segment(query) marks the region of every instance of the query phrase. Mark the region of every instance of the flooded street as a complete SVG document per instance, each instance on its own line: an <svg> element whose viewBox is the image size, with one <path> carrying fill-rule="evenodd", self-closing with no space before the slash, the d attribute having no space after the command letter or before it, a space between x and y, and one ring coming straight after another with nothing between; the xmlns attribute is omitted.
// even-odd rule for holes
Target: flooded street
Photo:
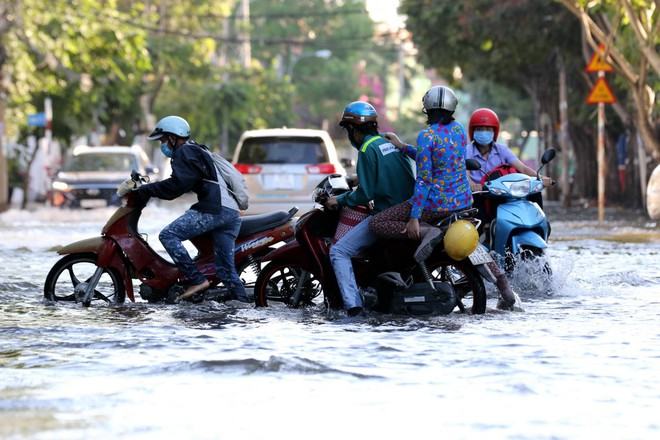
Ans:
<svg viewBox="0 0 660 440"><path fill-rule="evenodd" d="M660 438L660 229L651 223L631 227L615 221L599 228L594 221L554 222L550 248L553 294L531 292L528 278L535 271L522 269L514 280L525 306L525 313L495 311L496 297L491 291L488 311L484 316L454 315L429 319L411 319L371 316L353 321L342 319L329 320L317 310L257 309L236 302L168 305L141 302L115 307L43 303L43 283L51 266L57 261L56 246L97 235L113 210L72 211L40 208L33 212L8 211L0 217L0 438L50 439L129 438L323 439L356 438L398 439L419 437L540 439L611 438ZM183 211L181 205L148 205L140 225L154 248L163 251L157 237L160 229Z"/></svg>

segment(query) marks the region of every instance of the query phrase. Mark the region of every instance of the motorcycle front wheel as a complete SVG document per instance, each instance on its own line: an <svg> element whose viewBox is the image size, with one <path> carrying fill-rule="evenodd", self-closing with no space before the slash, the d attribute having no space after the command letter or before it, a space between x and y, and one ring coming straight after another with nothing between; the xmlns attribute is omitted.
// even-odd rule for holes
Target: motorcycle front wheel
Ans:
<svg viewBox="0 0 660 440"><path fill-rule="evenodd" d="M522 246L519 254L514 254L508 246L505 258L505 268L507 273L510 274L515 270L518 263L530 262L533 264L540 263L543 274L550 278L553 274L552 269L548 261L544 250L542 249L530 246Z"/></svg>
<svg viewBox="0 0 660 440"><path fill-rule="evenodd" d="M67 255L56 262L48 274L44 286L44 296L46 300L55 302L63 301L82 302L84 295L85 289L97 268L96 261L96 255L92 253L80 253ZM92 301L101 301L111 304L120 304L125 302L125 291L121 276L113 270L104 270L95 288Z"/></svg>
<svg viewBox="0 0 660 440"><path fill-rule="evenodd" d="M476 268L467 259L460 262L448 261L434 262L428 265L432 277L438 281L448 282L453 287L458 299L458 306L462 312L466 311L466 306L463 300L471 300L471 305L470 309L472 314L482 314L486 312L487 295L483 280Z"/></svg>
<svg viewBox="0 0 660 440"><path fill-rule="evenodd" d="M293 307L314 305L318 301L324 298L322 294L323 290L321 282L311 273L304 270L298 266L291 264L280 263L275 260L264 267L257 278L254 290L255 303L257 307L269 307L273 302L280 303ZM297 288L301 285L300 289Z"/></svg>

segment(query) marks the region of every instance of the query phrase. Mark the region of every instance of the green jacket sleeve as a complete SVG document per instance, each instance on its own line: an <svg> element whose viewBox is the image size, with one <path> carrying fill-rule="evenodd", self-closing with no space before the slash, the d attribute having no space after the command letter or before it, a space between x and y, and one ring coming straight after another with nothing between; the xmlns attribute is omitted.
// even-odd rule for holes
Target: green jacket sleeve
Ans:
<svg viewBox="0 0 660 440"><path fill-rule="evenodd" d="M367 206L369 202L374 199L374 189L377 185L378 172L377 167L377 153L374 148L368 148L365 152L359 154L356 170L359 178L359 186L353 191L342 195L337 198L338 203L342 206L347 206L352 207L360 205Z"/></svg>

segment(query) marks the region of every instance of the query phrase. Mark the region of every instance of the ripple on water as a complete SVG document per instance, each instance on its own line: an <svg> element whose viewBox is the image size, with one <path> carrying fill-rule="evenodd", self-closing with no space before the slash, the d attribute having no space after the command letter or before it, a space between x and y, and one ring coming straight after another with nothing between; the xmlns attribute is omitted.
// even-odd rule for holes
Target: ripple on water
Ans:
<svg viewBox="0 0 660 440"><path fill-rule="evenodd" d="M267 360L262 360L253 358L182 361L158 365L158 374L166 373L171 374L187 374L194 372L235 375L236 374L248 375L268 373L285 373L309 375L323 375L327 374L353 377L359 379L383 379L377 375L371 375L337 369L309 359L300 357L286 358L278 356L270 356ZM124 371L140 374L150 375L155 372L153 367L128 368Z"/></svg>
<svg viewBox="0 0 660 440"><path fill-rule="evenodd" d="M396 420L392 423L359 424L356 436L371 438L425 437L440 425L449 438L591 438L658 437L657 410L660 361L660 300L656 290L660 280L660 245L653 243L618 243L601 241L595 233L583 239L550 243L548 253L554 277L536 286L553 285L551 294L520 291L527 313L493 311L497 294L491 287L487 315L454 314L435 318L405 318L373 314L357 319L347 319L340 313L329 316L320 309L255 308L211 303L175 305L137 303L114 307L42 303L42 282L58 256L46 249L97 233L110 212L38 212L34 220L18 212L0 216L0 405L0 437L35 438L171 437L198 438L215 434L229 438L308 438L311 434L322 440L346 436L346 425L319 422L318 414L334 414L343 409L359 415L360 420ZM33 231L34 247L17 234L26 222ZM521 266L521 284L542 268ZM276 430L283 418L297 416L284 432ZM153 210L172 218L180 213ZM405 426L397 421L410 419L418 422ZM266 422L254 424L254 413ZM183 398L197 404L182 406ZM561 235L561 225L552 232Z"/></svg>

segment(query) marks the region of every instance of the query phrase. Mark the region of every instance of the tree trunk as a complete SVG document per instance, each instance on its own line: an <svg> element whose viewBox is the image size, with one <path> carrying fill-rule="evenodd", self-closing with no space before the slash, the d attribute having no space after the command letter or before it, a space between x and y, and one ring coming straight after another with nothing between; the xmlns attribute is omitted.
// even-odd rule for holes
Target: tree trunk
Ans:
<svg viewBox="0 0 660 440"><path fill-rule="evenodd" d="M656 161L660 161L660 141L657 136L655 127L651 119L652 115L652 103L650 97L650 91L646 89L646 85L642 84L640 88L631 87L631 91L635 105L635 122L645 148L646 152L652 156Z"/></svg>
<svg viewBox="0 0 660 440"><path fill-rule="evenodd" d="M573 186L574 193L578 197L592 199L596 197L596 186L594 183L597 179L597 163L595 159L596 155L595 135L594 130L584 127L574 126L570 126L569 129L574 148L575 162L575 172Z"/></svg>
<svg viewBox="0 0 660 440"><path fill-rule="evenodd" d="M0 39L0 213L8 209L10 200L8 200L9 193L8 186L8 172L7 159L5 155L5 147L4 143L5 137L5 111L7 98L7 94L4 85L4 77L3 68L7 58L6 50ZM0 30L4 29L5 23L0 28ZM3 34L0 31L0 36Z"/></svg>
<svg viewBox="0 0 660 440"><path fill-rule="evenodd" d="M566 69L561 55L558 59L559 76L558 80L559 84L559 105L560 127L561 164L561 199L562 207L567 208L571 206L571 186L569 180L569 157L571 149L570 140L568 130L568 109L567 90Z"/></svg>
<svg viewBox="0 0 660 440"><path fill-rule="evenodd" d="M6 95L0 86L0 213L8 209L10 200L9 199L8 172L7 159L4 153L5 149L4 145L5 119L5 107ZM2 66L0 63L0 84L2 84L2 74L1 72Z"/></svg>

